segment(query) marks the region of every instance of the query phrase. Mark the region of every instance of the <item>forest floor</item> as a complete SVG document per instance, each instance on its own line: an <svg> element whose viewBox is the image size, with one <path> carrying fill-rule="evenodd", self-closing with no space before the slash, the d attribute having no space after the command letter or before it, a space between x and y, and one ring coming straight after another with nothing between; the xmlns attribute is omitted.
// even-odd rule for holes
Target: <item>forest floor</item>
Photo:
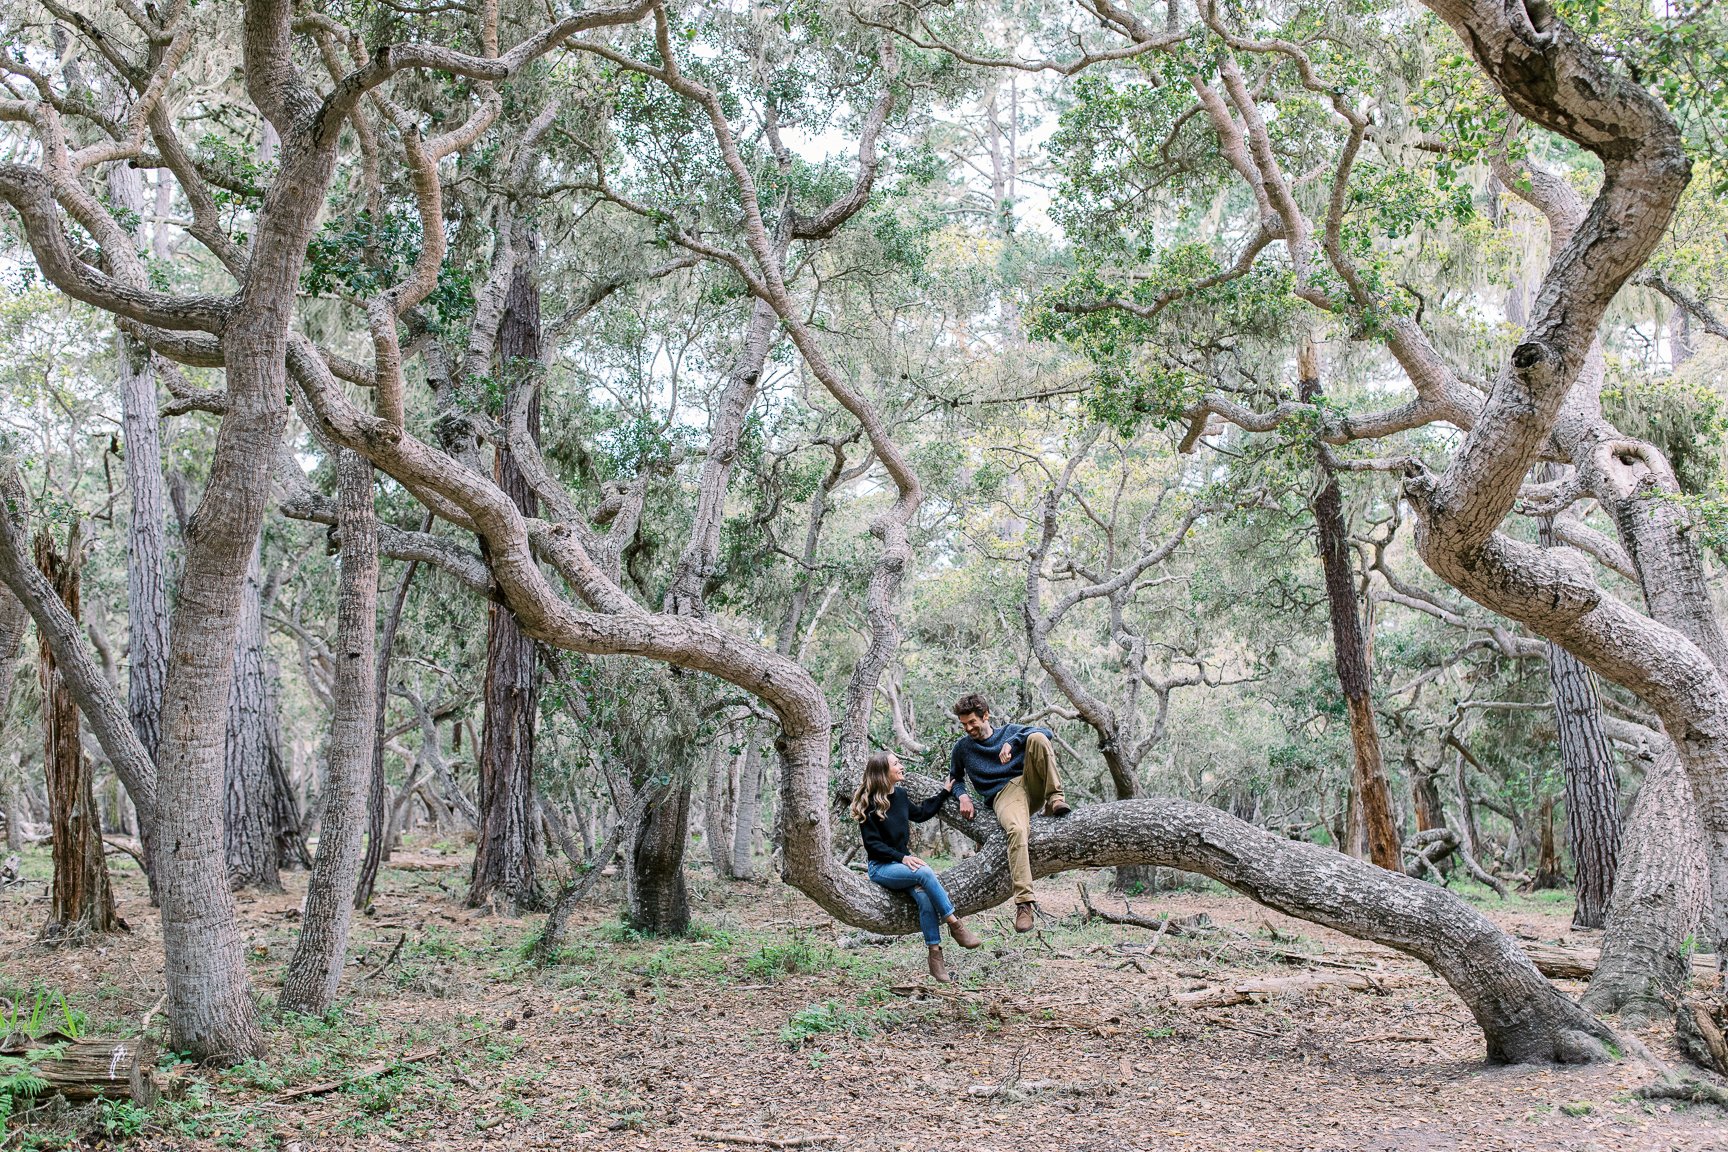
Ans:
<svg viewBox="0 0 1728 1152"><path fill-rule="evenodd" d="M1083 919L1076 884L1089 883L1097 907L1121 912L1101 872L1040 881L1041 928L1016 937L1001 910L973 918L987 943L975 953L946 948L961 983L941 991L926 978L920 941L847 948L851 934L781 882L729 883L694 874L695 933L675 942L636 938L603 901L585 909L556 965L534 968L521 955L540 920L476 916L461 907L468 855L424 845L398 854L382 874L374 914L357 920L342 1007L324 1019L270 1017L267 1058L223 1072L185 1069L183 1091L151 1108L44 1106L13 1120L0 1148L274 1149L283 1152L364 1149L730 1149L784 1146L912 1152L1026 1150L1461 1150L1719 1150L1728 1148L1728 1117L1713 1107L1644 1102L1629 1091L1655 1074L1637 1060L1583 1068L1485 1066L1479 1032L1452 993L1419 962L1274 913L1221 890L1160 893L1133 902L1140 915L1207 916L1215 927L1191 936L1165 935ZM47 909L41 883L17 885L0 898L0 996L63 996L90 1036L134 1034L163 991L159 929L131 862L116 876L131 933L79 950L46 950L33 942ZM268 1006L295 941L304 873L291 874L286 893L240 895L253 979ZM1227 1008L1178 1007L1172 995L1256 978L1319 974L1369 977L1367 991L1317 987ZM1471 896L1505 928L1525 938L1579 945L1564 893L1500 902L1483 893ZM1653 1027L1638 1035L1664 1059L1676 1060L1669 1029ZM25 874L45 876L46 856L30 852Z"/></svg>

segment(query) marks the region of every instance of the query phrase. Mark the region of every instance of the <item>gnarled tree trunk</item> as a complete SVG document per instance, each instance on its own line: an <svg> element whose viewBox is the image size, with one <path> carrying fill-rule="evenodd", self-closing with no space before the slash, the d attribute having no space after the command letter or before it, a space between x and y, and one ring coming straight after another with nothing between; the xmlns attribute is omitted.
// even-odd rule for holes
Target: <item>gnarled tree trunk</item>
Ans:
<svg viewBox="0 0 1728 1152"><path fill-rule="evenodd" d="M378 570L377 536L370 463L358 454L342 449L338 456L340 552L335 675L327 776L318 846L303 913L301 938L286 972L280 1003L284 1009L319 1016L331 1007L339 987L353 907L352 895L360 865L367 787L371 773L375 716L373 694L376 690L374 656Z"/></svg>

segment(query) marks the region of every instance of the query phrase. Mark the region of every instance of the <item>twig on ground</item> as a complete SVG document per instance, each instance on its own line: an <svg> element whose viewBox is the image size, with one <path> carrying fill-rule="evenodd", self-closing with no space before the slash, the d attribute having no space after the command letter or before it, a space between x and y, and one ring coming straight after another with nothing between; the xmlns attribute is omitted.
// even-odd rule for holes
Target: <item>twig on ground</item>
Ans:
<svg viewBox="0 0 1728 1152"><path fill-rule="evenodd" d="M323 1095L388 1072L401 1065L420 1062L442 1054L443 1048L432 1047L406 1052L400 1056L364 1067L349 1077L339 1080L321 1082L292 1089L277 1095L274 1100L279 1103L288 1100L317 1095Z"/></svg>
<svg viewBox="0 0 1728 1152"><path fill-rule="evenodd" d="M698 1132L690 1134L693 1140L717 1143L765 1147L783 1149L806 1147L818 1144L839 1142L844 1138L839 1135L809 1135L794 1137L778 1138L714 1132Z"/></svg>
<svg viewBox="0 0 1728 1152"><path fill-rule="evenodd" d="M370 972L361 977L361 983L369 981L379 975L399 958L405 944L407 933L403 932L383 962Z"/></svg>

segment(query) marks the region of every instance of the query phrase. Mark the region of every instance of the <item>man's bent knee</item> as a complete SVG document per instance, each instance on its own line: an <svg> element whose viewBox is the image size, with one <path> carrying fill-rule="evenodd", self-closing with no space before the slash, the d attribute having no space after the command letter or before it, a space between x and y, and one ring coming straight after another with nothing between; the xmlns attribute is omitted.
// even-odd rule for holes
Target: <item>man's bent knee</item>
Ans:
<svg viewBox="0 0 1728 1152"><path fill-rule="evenodd" d="M1042 746L1047 752L1052 749L1049 738L1043 732L1032 732L1027 737L1027 744L1028 748Z"/></svg>

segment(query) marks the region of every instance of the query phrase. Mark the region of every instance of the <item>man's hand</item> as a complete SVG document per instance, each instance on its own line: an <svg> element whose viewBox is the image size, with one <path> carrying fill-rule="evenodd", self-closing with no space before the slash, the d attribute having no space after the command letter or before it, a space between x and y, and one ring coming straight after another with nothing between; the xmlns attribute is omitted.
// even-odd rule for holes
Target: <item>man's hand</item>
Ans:
<svg viewBox="0 0 1728 1152"><path fill-rule="evenodd" d="M909 854L903 857L902 862L908 869L917 870L927 867L927 863L915 855Z"/></svg>
<svg viewBox="0 0 1728 1152"><path fill-rule="evenodd" d="M999 762L1005 765L1011 762L1013 755L1013 748L1012 743L1005 740L999 754Z"/></svg>
<svg viewBox="0 0 1728 1152"><path fill-rule="evenodd" d="M959 812L962 818L969 820L973 818L975 814L975 807L972 798L968 793L960 797L959 802Z"/></svg>

